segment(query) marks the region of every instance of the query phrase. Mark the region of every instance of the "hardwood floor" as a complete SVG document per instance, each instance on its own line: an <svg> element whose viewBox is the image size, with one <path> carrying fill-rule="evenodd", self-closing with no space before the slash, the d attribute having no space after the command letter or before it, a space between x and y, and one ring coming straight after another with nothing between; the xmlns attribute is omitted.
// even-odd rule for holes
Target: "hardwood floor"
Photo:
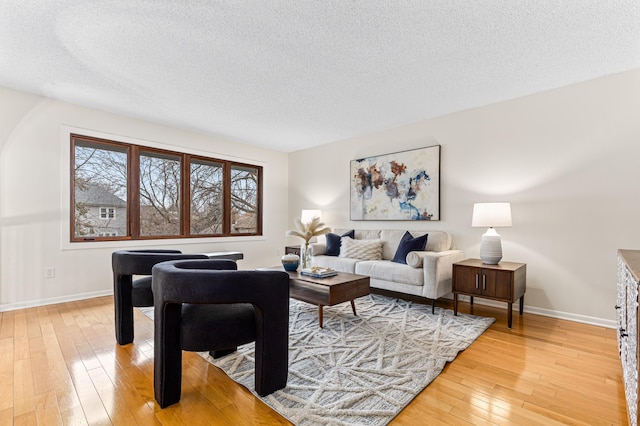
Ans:
<svg viewBox="0 0 640 426"><path fill-rule="evenodd" d="M54 425L59 424L124 425L181 424L198 425L289 424L288 422L195 353L184 353L182 401L162 410L155 404L153 394L153 322L136 310L134 343L120 348L115 342L112 297L101 298L0 313L0 425ZM617 425L628 424L615 330L528 314L521 317L514 313L513 330L506 327L506 310L475 304L474 314L497 317L497 322L453 362L393 420L392 425L440 424ZM469 313L470 305L461 303L460 312Z"/></svg>

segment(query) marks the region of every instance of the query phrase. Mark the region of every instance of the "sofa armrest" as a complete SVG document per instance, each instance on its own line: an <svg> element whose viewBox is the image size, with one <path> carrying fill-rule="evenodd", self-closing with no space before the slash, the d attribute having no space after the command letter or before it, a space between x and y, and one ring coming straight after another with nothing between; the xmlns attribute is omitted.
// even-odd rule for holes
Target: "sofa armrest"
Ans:
<svg viewBox="0 0 640 426"><path fill-rule="evenodd" d="M424 278L423 296L432 299L437 299L452 292L452 264L464 260L464 252L460 250L449 250L438 252L421 252L425 254L421 255L423 264Z"/></svg>

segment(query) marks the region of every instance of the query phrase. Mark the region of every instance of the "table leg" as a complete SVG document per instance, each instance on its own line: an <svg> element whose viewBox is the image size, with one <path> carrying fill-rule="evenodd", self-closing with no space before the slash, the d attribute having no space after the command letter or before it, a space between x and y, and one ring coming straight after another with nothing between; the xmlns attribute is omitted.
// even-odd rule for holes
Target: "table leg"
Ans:
<svg viewBox="0 0 640 426"><path fill-rule="evenodd" d="M512 309L513 307L511 302L508 302L508 328L512 328L512 320L513 314Z"/></svg>
<svg viewBox="0 0 640 426"><path fill-rule="evenodd" d="M354 316L357 316L355 304L353 299L349 302L351 302L351 305Z"/></svg>
<svg viewBox="0 0 640 426"><path fill-rule="evenodd" d="M519 314L522 315L524 315L523 314L524 296L524 295L520 297L519 306Z"/></svg>
<svg viewBox="0 0 640 426"><path fill-rule="evenodd" d="M457 316L458 312L458 294L456 293L454 293L454 316Z"/></svg>
<svg viewBox="0 0 640 426"><path fill-rule="evenodd" d="M470 296L470 305L473 305L474 303L474 297L472 296Z"/></svg>
<svg viewBox="0 0 640 426"><path fill-rule="evenodd" d="M323 328L323 305L318 305L319 311L318 310L319 320L319 324L320 328Z"/></svg>

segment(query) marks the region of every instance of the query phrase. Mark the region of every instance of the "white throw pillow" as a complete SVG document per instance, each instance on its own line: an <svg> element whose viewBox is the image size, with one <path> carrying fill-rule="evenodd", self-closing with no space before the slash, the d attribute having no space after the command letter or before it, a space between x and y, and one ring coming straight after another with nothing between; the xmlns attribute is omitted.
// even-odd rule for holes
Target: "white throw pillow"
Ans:
<svg viewBox="0 0 640 426"><path fill-rule="evenodd" d="M423 265L423 257L421 256L416 252L409 252L406 257L406 264L414 268L421 268Z"/></svg>
<svg viewBox="0 0 640 426"><path fill-rule="evenodd" d="M371 239L357 240L347 237L343 237L341 240L341 244L339 257L359 259L362 260L382 260L382 245L383 243L381 239Z"/></svg>

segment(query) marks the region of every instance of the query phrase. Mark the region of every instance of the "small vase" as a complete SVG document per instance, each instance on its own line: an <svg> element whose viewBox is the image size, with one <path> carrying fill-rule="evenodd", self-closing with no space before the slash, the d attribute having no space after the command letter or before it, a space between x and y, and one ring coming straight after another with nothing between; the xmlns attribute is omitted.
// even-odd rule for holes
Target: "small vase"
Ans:
<svg viewBox="0 0 640 426"><path fill-rule="evenodd" d="M300 259L298 255L292 254L286 254L281 258L282 264L283 266L286 271L296 271L299 265L299 263Z"/></svg>
<svg viewBox="0 0 640 426"><path fill-rule="evenodd" d="M307 243L302 245L301 246L300 258L301 260L301 268L304 269L311 268L312 258L313 253L312 252L312 246L311 246Z"/></svg>

